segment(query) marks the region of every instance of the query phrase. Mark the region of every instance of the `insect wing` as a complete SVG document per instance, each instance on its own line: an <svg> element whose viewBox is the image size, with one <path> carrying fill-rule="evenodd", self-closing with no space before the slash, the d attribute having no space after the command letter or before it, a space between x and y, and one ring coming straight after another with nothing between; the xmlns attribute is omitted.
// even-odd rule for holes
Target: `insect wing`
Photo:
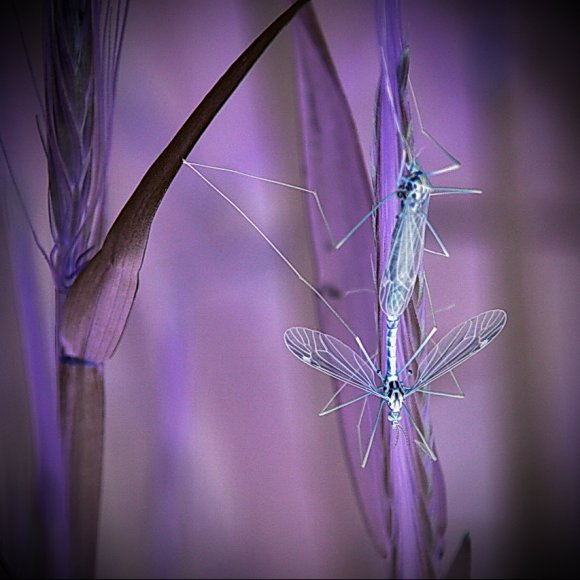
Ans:
<svg viewBox="0 0 580 580"><path fill-rule="evenodd" d="M501 310L491 310L482 313L468 320L451 330L427 355L419 364L419 381L407 394L424 387L429 383L434 381L474 355L490 343L503 329L507 320L507 314Z"/></svg>
<svg viewBox="0 0 580 580"><path fill-rule="evenodd" d="M321 332L302 327L293 327L285 331L284 340L289 350L304 363L336 379L360 388L371 393L376 393L375 379L376 375L368 363L349 347L337 339Z"/></svg>
<svg viewBox="0 0 580 580"><path fill-rule="evenodd" d="M403 210L399 215L394 229L391 248L381 283L380 294L380 300L382 309L389 317L396 318L400 317L406 308L412 295L421 261L424 247L426 219L426 214L421 211L408 211Z"/></svg>

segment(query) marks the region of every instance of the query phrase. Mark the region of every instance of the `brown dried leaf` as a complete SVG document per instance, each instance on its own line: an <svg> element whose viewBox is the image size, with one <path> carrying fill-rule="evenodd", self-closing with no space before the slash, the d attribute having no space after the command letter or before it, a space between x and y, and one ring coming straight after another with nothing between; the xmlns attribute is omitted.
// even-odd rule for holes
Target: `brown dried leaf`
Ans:
<svg viewBox="0 0 580 580"><path fill-rule="evenodd" d="M158 207L182 163L214 117L264 51L295 14L309 0L298 0L266 29L238 58L208 93L146 173L112 226L101 248L78 277L68 293L64 306L60 334L61 343L67 355L97 363L101 363L112 356L123 333L138 288L139 276L148 240L150 228Z"/></svg>

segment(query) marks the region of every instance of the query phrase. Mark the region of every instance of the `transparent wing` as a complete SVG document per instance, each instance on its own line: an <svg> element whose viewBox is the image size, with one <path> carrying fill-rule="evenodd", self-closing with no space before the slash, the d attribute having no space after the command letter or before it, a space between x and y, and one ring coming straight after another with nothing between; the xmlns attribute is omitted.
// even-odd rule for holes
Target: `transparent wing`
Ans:
<svg viewBox="0 0 580 580"><path fill-rule="evenodd" d="M422 211L403 211L399 214L393 234L391 249L381 282L380 295L381 307L388 317L396 318L400 317L409 303L415 284L422 257L424 247L426 220L426 214Z"/></svg>
<svg viewBox="0 0 580 580"><path fill-rule="evenodd" d="M377 389L375 384L376 374L367 362L349 347L337 339L321 332L301 327L292 327L285 332L284 341L289 350L303 362L312 367L336 379L357 387L376 395Z"/></svg>
<svg viewBox="0 0 580 580"><path fill-rule="evenodd" d="M426 356L419 364L419 379L415 386L409 391L407 395L421 388L425 388L427 384L437 379L474 355L490 343L503 329L508 318L504 311L496 309L484 312L462 323L449 332Z"/></svg>

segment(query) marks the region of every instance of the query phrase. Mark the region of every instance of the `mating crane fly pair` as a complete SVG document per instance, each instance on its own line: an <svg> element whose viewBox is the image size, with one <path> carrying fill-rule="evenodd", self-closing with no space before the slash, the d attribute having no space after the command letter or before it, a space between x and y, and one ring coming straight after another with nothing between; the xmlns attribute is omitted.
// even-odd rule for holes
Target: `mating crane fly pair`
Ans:
<svg viewBox="0 0 580 580"><path fill-rule="evenodd" d="M428 219L429 200L432 196L455 194L479 194L482 190L433 186L430 178L459 169L460 163L423 126L412 88L409 84L421 133L450 159L450 164L436 171L425 172L418 161L418 157L398 124L392 93L387 81L386 86L403 152L396 190L377 202L340 241L336 243L318 195L314 191L234 170L184 161L197 175L235 209L257 232L299 278L325 305L353 337L362 355L331 335L303 327L289 328L283 336L289 350L305 364L344 383L320 412L323 416L363 400L363 406L358 425L360 442L361 424L368 397L376 397L379 401L368 442L361 450L361 466L366 465L384 410L388 409L387 418L394 430L398 430L405 414L419 437L418 444L434 460L438 459L405 402L412 394L419 393L456 398L463 398L463 392L456 394L432 390L429 385L451 371L489 344L504 328L507 319L506 312L497 309L484 312L458 325L436 344L419 360L417 378L413 384L406 384L402 374L423 351L436 331L435 326L404 365L398 364L396 347L399 322L411 299L419 275L423 251L429 251L448 257L449 253ZM202 173L200 169L219 170L289 187L312 195L334 248L339 249L361 225L395 194L402 202L397 215L388 258L380 280L379 293L380 307L386 317L386 371L382 374L358 336L316 287L303 277L297 269L250 217ZM345 402L334 404L346 387L353 387L363 392ZM430 230L442 251L425 249L426 227ZM386 63L383 57L383 78L387 78Z"/></svg>

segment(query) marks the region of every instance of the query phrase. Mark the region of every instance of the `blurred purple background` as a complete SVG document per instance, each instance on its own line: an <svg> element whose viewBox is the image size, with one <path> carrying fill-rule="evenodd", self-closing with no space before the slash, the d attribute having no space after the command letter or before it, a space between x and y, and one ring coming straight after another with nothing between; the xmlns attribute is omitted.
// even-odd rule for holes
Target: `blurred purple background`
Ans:
<svg viewBox="0 0 580 580"><path fill-rule="evenodd" d="M402 2L404 33L411 50L411 75L425 126L463 162L462 170L445 177L444 184L482 187L484 197L438 198L431 203L431 219L453 256L449 260L427 255L426 266L435 306L456 306L437 315L441 333L482 310L498 307L508 311L508 327L492 346L457 371L467 396L466 400L433 400L432 417L448 493L447 563L465 531L472 532L474 577L532 577L574 575L569 565L580 533L578 342L578 197L575 180L579 88L574 25L564 10L525 2L502 3L422 2ZM291 357L283 345L282 332L292 325L317 326L314 297L241 219L188 170L182 170L164 201L153 227L137 300L119 350L106 368L106 443L98 573L101 577L382 577L383 564L369 542L352 495L334 417L319 418L317 414L330 395L330 382ZM287 5L281 1L203 1L134 2L131 6L119 77L110 182L109 224L152 161L211 86L247 44ZM0 234L0 545L7 559L27 537L34 480L33 441L19 303L35 304L43 323L35 330L39 364L50 355L53 343L51 321L53 292L49 272L34 248L16 203L4 204ZM275 42L217 117L189 158L194 161L230 167L297 184L302 184L291 34L287 30ZM34 123L38 110L11 9L2 5L0 130L40 239L49 248L45 161ZM372 1L315 0L316 9L356 119L363 149L370 159L374 95L379 69ZM237 178L219 178L219 182L262 225L307 277L312 278L308 226L302 196ZM39 77L39 3L18 3L26 38ZM25 253L30 296L19 301L14 287ZM15 197L4 162L0 163L2 200ZM432 169L442 158L426 148L423 165ZM8 240L20 239L18 259Z"/></svg>

